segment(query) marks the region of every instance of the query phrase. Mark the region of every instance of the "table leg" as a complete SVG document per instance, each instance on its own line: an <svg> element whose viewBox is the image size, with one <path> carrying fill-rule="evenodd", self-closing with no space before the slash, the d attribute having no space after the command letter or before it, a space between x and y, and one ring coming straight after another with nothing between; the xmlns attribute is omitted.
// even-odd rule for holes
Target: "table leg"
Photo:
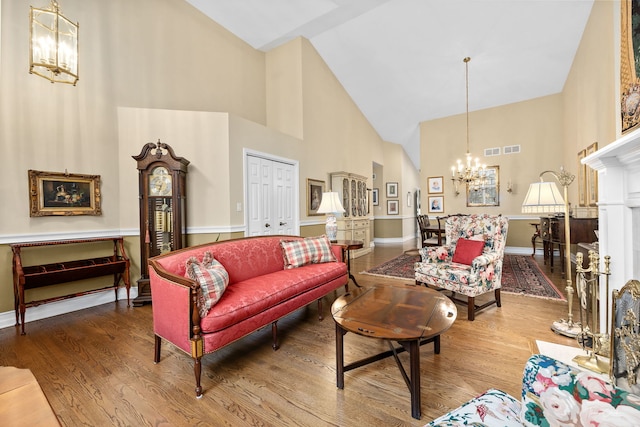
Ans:
<svg viewBox="0 0 640 427"><path fill-rule="evenodd" d="M419 420L421 416L421 401L420 378L420 359L419 350L420 348L418 340L413 340L409 342L410 370L410 377L411 409L412 417Z"/></svg>
<svg viewBox="0 0 640 427"><path fill-rule="evenodd" d="M342 329L338 323L336 323L336 364L337 386L340 389L344 389L344 355L343 346L344 336L347 332L343 329Z"/></svg>
<svg viewBox="0 0 640 427"><path fill-rule="evenodd" d="M346 256L347 260L348 275L349 279L353 281L353 282L357 287L361 287L357 282L354 276L352 275L351 270L350 263L351 265L350 249L346 249L344 252L343 256Z"/></svg>

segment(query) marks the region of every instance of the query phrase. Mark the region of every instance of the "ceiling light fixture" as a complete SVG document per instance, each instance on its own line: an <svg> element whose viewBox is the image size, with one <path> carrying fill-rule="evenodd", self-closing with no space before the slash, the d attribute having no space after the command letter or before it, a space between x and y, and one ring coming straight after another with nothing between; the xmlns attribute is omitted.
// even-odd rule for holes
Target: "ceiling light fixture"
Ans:
<svg viewBox="0 0 640 427"><path fill-rule="evenodd" d="M78 80L78 23L74 23L61 14L57 1L52 0L48 8L37 8L31 7L30 18L31 35L30 40L30 65L29 72L40 76L52 82L71 84L75 86Z"/></svg>
<svg viewBox="0 0 640 427"><path fill-rule="evenodd" d="M460 193L459 188L460 184L464 184L478 190L484 186L485 179L486 165L480 164L478 158L473 159L470 153L469 132L469 77L468 64L471 58L466 56L463 60L465 64L466 96L466 145L467 149L466 154L466 164L465 166L459 158L457 164L451 167L452 173L452 180L454 184L456 197Z"/></svg>

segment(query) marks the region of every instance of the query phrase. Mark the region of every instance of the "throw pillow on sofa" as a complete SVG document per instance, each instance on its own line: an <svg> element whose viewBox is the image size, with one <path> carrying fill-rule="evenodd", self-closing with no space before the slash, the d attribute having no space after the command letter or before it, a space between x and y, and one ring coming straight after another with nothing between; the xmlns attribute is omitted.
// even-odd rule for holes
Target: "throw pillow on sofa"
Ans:
<svg viewBox="0 0 640 427"><path fill-rule="evenodd" d="M337 260L333 254L330 241L326 235L294 240L283 240L280 242L283 252L284 263L285 269L290 269L313 263L317 263L336 262Z"/></svg>
<svg viewBox="0 0 640 427"><path fill-rule="evenodd" d="M206 251L201 262L195 257L189 258L186 263L186 276L195 281L200 285L200 292L198 292L198 304L201 317L205 317L209 311L221 298L229 283L229 274L219 261L215 260L211 253Z"/></svg>

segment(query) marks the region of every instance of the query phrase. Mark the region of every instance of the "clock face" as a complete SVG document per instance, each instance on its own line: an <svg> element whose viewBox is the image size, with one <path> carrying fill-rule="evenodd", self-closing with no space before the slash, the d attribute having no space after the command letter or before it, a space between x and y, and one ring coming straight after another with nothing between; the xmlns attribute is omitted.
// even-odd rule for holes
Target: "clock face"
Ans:
<svg viewBox="0 0 640 427"><path fill-rule="evenodd" d="M172 178L167 169L164 167L159 166L159 167L154 168L152 172L149 176L149 196L172 196Z"/></svg>

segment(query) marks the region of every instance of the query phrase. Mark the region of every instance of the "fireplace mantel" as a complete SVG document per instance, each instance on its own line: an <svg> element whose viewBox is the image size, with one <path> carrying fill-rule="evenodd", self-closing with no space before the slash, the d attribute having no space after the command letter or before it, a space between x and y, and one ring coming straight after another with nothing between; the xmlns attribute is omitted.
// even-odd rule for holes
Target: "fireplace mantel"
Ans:
<svg viewBox="0 0 640 427"><path fill-rule="evenodd" d="M624 135L615 141L583 159L581 162L598 171L599 252L601 259L608 254L611 258L611 273L609 283L609 298L607 298L606 289L601 285L600 301L611 303L610 293L614 289L620 289L629 279L640 279L640 140L640 128ZM601 309L600 320L601 329L607 326L606 315L612 311Z"/></svg>

